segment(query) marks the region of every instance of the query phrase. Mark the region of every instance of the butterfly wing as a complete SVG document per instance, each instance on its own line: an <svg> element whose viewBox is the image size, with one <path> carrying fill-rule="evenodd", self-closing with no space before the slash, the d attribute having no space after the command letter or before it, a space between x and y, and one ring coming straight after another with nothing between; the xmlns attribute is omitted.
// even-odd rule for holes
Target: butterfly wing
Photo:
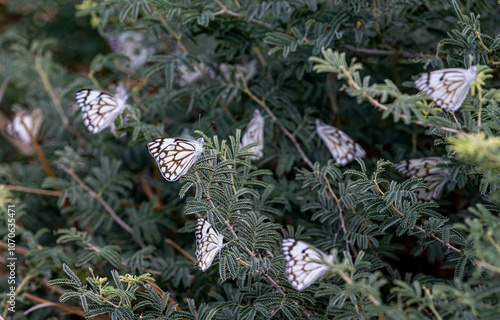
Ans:
<svg viewBox="0 0 500 320"><path fill-rule="evenodd" d="M282 250L286 264L286 274L289 281L296 290L303 290L309 286L322 276L328 270L328 266L321 262L329 258L324 253L312 247L308 244L302 241L290 238L286 238L282 240Z"/></svg>
<svg viewBox="0 0 500 320"><path fill-rule="evenodd" d="M417 88L431 97L436 104L446 111L457 111L466 98L471 85L475 81L477 72L476 66L473 66L468 69L454 68L434 71L422 74L415 82Z"/></svg>
<svg viewBox="0 0 500 320"><path fill-rule="evenodd" d="M203 152L203 138L201 138L196 141L190 139L180 138L159 138L148 143L149 152L156 161L162 175L168 181L175 181L185 174L196 161L197 157Z"/></svg>
<svg viewBox="0 0 500 320"><path fill-rule="evenodd" d="M323 123L321 120L317 119L316 122L317 130L318 134L324 142L337 163L342 166L346 165L355 159L365 157L366 153L360 145L356 143L346 134L342 131L332 126Z"/></svg>
<svg viewBox="0 0 500 320"><path fill-rule="evenodd" d="M450 177L450 169L445 167L438 167L437 165L445 163L440 157L425 157L424 158L412 159L402 161L395 164L394 167L400 173L411 177L420 179L427 185L427 189L418 189L414 190L417 197L421 202L437 201L440 197Z"/></svg>
<svg viewBox="0 0 500 320"><path fill-rule="evenodd" d="M126 93L124 89L119 89L116 95L106 92L90 89L82 89L76 92L76 100L82 111L82 117L85 125L89 131L95 134L98 133L111 124L119 114L121 114L126 107Z"/></svg>
<svg viewBox="0 0 500 320"><path fill-rule="evenodd" d="M16 114L11 123L8 124L6 128L6 132L11 138L19 140L26 144L31 144L31 140L29 134L24 126L21 121L20 113ZM24 123L30 132L35 139L37 136L43 120L43 114L41 109L37 108L31 112L26 112L22 113Z"/></svg>
<svg viewBox="0 0 500 320"><path fill-rule="evenodd" d="M197 219L197 224L195 232L197 248L196 254L199 268L203 271L209 268L218 252L221 250L224 245L223 242L223 235L218 232L208 221L202 218Z"/></svg>
<svg viewBox="0 0 500 320"><path fill-rule="evenodd" d="M250 148L245 151L252 152L258 154L258 157L252 156L251 159L253 161L260 160L263 156L263 149L264 119L257 108L254 112L253 118L247 126L247 127L242 138L242 141L240 145L242 147L255 142L260 144Z"/></svg>

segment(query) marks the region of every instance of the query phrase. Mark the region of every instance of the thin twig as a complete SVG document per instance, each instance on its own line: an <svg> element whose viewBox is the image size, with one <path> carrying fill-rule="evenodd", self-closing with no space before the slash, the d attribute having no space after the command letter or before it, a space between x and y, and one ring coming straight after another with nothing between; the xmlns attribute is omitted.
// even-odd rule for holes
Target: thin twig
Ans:
<svg viewBox="0 0 500 320"><path fill-rule="evenodd" d="M373 304L377 306L381 305L381 302L374 296L365 290L363 289L359 289L361 293L365 295ZM336 272L347 284L351 285L353 282L352 280L347 274L340 270L336 270Z"/></svg>
<svg viewBox="0 0 500 320"><path fill-rule="evenodd" d="M243 75L241 73L241 80L244 87L243 92L245 93L253 100L263 108L270 117L272 121L277 123L281 130L291 141L301 156L303 160L310 168L314 170L314 166L311 160L307 156L302 149L300 145L297 141L294 135L289 131L286 128L281 122L277 122L277 118L267 105L264 100L262 100L255 96L250 90ZM237 70L239 73L241 72Z"/></svg>
<svg viewBox="0 0 500 320"><path fill-rule="evenodd" d="M410 121L415 124L426 127L436 128L443 131L458 134L460 134L468 136L468 134L462 131L451 128L445 127L437 127L431 124L426 124L418 120ZM388 107L382 104L374 98L369 95L366 91L363 91L363 95L371 104L380 109L384 110L388 110ZM352 75L343 67L345 66L340 66L341 72L347 77L348 81L352 87L356 90L361 91L361 89L352 77ZM400 119L404 120L408 119L406 115L401 114L399 117Z"/></svg>
<svg viewBox="0 0 500 320"><path fill-rule="evenodd" d="M44 70L41 64L41 57L36 55L35 60L35 67L44 85L45 89L52 101L60 117L65 128L69 127L69 122L63 110L61 105L60 100L51 84L47 74Z"/></svg>
<svg viewBox="0 0 500 320"><path fill-rule="evenodd" d="M422 55L419 53L410 52L402 51L402 52L395 50L386 50L378 49L364 48L360 48L349 45L344 45L345 48L352 51L363 53L371 55L390 56L400 56L404 58L412 59L421 57Z"/></svg>
<svg viewBox="0 0 500 320"><path fill-rule="evenodd" d="M266 272L260 274L265 277L284 297L286 295L285 294L283 290ZM227 220L223 219L227 227L230 231L235 239L236 240L238 240L238 237L234 231L234 230ZM210 196L208 192L208 190L205 191L207 198L207 200L215 211L217 209ZM257 263L257 259L258 260L256 256L251 250L246 247L242 247ZM198 179L200 179L200 178L196 172L196 174Z"/></svg>
<svg viewBox="0 0 500 320"><path fill-rule="evenodd" d="M173 247L177 250L184 256L189 260L194 263L197 263L197 261L195 257L194 257L177 244L172 240L168 238L165 238L165 242Z"/></svg>
<svg viewBox="0 0 500 320"><path fill-rule="evenodd" d="M38 143L32 133L30 129L26 124L23 117L22 113L23 112L19 113L21 123L28 134L31 141L31 143L35 150L39 159L43 166L48 176L53 178L56 176L55 175L48 161Z"/></svg>
<svg viewBox="0 0 500 320"><path fill-rule="evenodd" d="M221 1L217 0L214 1L223 9L219 11L213 13L214 16L225 14L230 15L230 16L244 19L246 15L242 14L236 13L228 9L225 6ZM266 28L271 29L273 28L271 24L253 18L249 20L249 22L266 27Z"/></svg>
<svg viewBox="0 0 500 320"><path fill-rule="evenodd" d="M126 222L122 220L105 200L101 198L101 196L95 193L90 187L85 184L75 172L71 170L61 166L61 169L68 174L86 191L102 205L105 209L118 224L125 230L131 234L133 234L133 230Z"/></svg>
<svg viewBox="0 0 500 320"><path fill-rule="evenodd" d="M61 196L62 192L60 191L55 190L51 190L37 189L28 187L16 186L10 185L0 184L0 188L4 188L7 190L17 191L27 193L44 195L51 196L57 196L55 197Z"/></svg>
<svg viewBox="0 0 500 320"><path fill-rule="evenodd" d="M11 79L7 77L7 78L4 79L0 87L0 104L3 99L3 97L7 87L10 80Z"/></svg>
<svg viewBox="0 0 500 320"><path fill-rule="evenodd" d="M429 236L448 248L449 249L454 251L461 254L461 250L456 248L448 242L446 242L441 239L434 234L430 234ZM380 189L380 187L377 181L377 176L375 173L373 181L378 192L383 196L386 194ZM400 216L404 216L404 214L397 209L393 204L389 207ZM421 232L425 234L426 232L423 228L416 225L412 226Z"/></svg>

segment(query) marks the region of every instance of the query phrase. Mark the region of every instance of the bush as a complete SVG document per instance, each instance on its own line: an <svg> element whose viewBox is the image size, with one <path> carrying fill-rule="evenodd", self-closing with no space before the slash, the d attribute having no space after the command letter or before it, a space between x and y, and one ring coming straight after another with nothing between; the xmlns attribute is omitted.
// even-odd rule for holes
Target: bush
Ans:
<svg viewBox="0 0 500 320"><path fill-rule="evenodd" d="M498 191L500 163L500 93L495 87L500 48L498 8L494 1L225 1L128 0L124 1L23 1L10 1L1 6L4 19L0 60L2 143L0 172L1 233L4 252L2 317L16 319L76 319L254 319L281 318L346 319L496 319L500 311L500 195ZM454 114L442 110L415 87L415 79L424 72L447 68L466 68L477 65L477 76L465 102ZM205 149L188 172L174 183L164 180L146 146L154 138L187 136L205 139ZM86 130L74 93L84 88L116 92L121 84L127 92L129 106L110 128L94 134ZM281 238L304 240L312 265L320 263L325 275L299 292L286 277L285 259L297 259L282 254ZM343 130L366 151L367 156L340 167L316 132L316 118ZM224 244L205 273L197 269L195 228L201 216L224 236ZM264 116L263 158L252 162L258 143L242 146L239 142L256 109ZM427 203L421 200L427 186L435 190ZM22 122L33 125L31 138L24 130ZM17 127L7 124L17 115ZM415 172L415 162L426 166Z"/></svg>

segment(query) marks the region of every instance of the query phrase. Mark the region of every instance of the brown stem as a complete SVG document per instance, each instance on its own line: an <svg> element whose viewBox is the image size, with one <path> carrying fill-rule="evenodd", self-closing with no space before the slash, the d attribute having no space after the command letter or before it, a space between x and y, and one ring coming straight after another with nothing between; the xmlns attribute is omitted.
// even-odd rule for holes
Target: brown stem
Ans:
<svg viewBox="0 0 500 320"><path fill-rule="evenodd" d="M75 172L71 170L61 166L61 169L68 174L86 191L102 205L105 209L118 224L125 230L129 233L133 235L133 230L126 222L122 220L105 200L101 198L101 196L97 194L81 180L79 176Z"/></svg>
<svg viewBox="0 0 500 320"><path fill-rule="evenodd" d="M245 18L245 15L243 14L236 13L226 8L224 4L219 0L215 0L215 1L222 9L219 11L213 13L214 17L215 16L223 14L226 14L233 17L241 18ZM268 23L267 23L253 18L249 20L249 22L266 27L267 28L272 29L272 25Z"/></svg>
<svg viewBox="0 0 500 320"><path fill-rule="evenodd" d="M447 248L456 252L460 254L461 250L455 247L448 242L446 242L438 237L434 234L430 234L429 236L439 242L443 245L447 247ZM373 181L378 192L383 196L386 194L380 189L380 188L377 182L377 175L375 174ZM404 216L404 214L397 209L393 204L389 207L400 216ZM426 233L424 229L423 228L416 225L412 227L414 228L425 234Z"/></svg>
<svg viewBox="0 0 500 320"><path fill-rule="evenodd" d="M462 131L457 130L452 128L444 127L436 127L431 124L425 124L420 120L410 121L415 124L427 127L436 128L443 131L452 133L465 135L468 136L468 134ZM360 91L361 89L357 83L354 80L349 72L343 66L339 66L341 71L347 78L350 85L356 90ZM366 91L363 91L363 95L371 104L380 109L384 110L388 110L388 107L382 104L374 98L369 95ZM407 119L406 115L401 114L399 118L403 120Z"/></svg>
<svg viewBox="0 0 500 320"><path fill-rule="evenodd" d="M197 261L195 257L194 257L177 244L172 240L168 238L165 238L165 242L173 247L177 250L184 256L189 260L194 263L197 263Z"/></svg>
<svg viewBox="0 0 500 320"><path fill-rule="evenodd" d="M27 193L44 195L51 196L57 196L55 197L61 196L61 191L53 190L48 190L38 189L26 187L9 185L0 184L0 188L4 188L7 190L17 191Z"/></svg>
<svg viewBox="0 0 500 320"><path fill-rule="evenodd" d="M285 126L278 121L277 124L281 130L291 141L301 156L303 160L310 168L314 170L314 166L311 160L307 156L302 149L300 145L297 141L295 137L291 132L287 130ZM242 82L244 87L243 92L245 93L253 100L262 107L271 118L273 122L277 122L277 118L273 113L266 104L264 100L257 98L249 89L243 74L240 74ZM237 70L239 73L241 72Z"/></svg>
<svg viewBox="0 0 500 320"><path fill-rule="evenodd" d="M24 128L27 132L31 141L31 143L35 150L39 159L43 166L48 176L53 178L56 176L55 175L48 161L38 143L30 130L26 124L25 124L22 113L19 113L20 119L22 124Z"/></svg>

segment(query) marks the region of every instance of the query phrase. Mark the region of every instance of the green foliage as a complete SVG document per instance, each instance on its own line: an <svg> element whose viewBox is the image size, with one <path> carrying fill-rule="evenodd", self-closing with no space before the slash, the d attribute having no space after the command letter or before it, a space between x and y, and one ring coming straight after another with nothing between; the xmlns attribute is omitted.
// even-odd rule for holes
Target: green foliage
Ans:
<svg viewBox="0 0 500 320"><path fill-rule="evenodd" d="M500 93L496 68L500 51L498 3L494 1L314 1L181 1L157 0L96 1L10 1L2 7L8 21L0 37L0 119L2 125L18 111L42 110L44 117L35 148L21 153L19 143L2 135L0 154L1 245L7 262L9 243L16 242L16 313L10 313L4 298L0 316L15 319L69 319L78 316L118 319L496 319L500 311L500 217L499 169ZM415 89L414 80L423 72L444 68L465 68L476 65L479 73L466 100L454 116L444 111ZM146 148L151 139L182 136L186 130L195 138L203 135L205 150L185 176L173 183L164 180ZM116 129L93 134L87 131L74 98L76 91L85 87L114 92L120 83L127 87L129 107L114 122ZM301 292L294 290L286 276L280 240L286 236L302 240L331 256L326 274ZM442 157L451 175L439 202L419 203L415 190L428 187L422 179L400 176L392 167L397 161L428 156ZM315 118L338 127L364 148L369 156L340 168L314 130ZM197 217L204 217L223 235L225 245L205 273L196 268L195 226ZM241 136L256 108L265 116L263 159L251 163L251 145L240 146ZM112 51L104 40L128 33L141 38L130 51ZM1 288L8 293L8 270L4 270ZM31 307L41 301L60 304Z"/></svg>

